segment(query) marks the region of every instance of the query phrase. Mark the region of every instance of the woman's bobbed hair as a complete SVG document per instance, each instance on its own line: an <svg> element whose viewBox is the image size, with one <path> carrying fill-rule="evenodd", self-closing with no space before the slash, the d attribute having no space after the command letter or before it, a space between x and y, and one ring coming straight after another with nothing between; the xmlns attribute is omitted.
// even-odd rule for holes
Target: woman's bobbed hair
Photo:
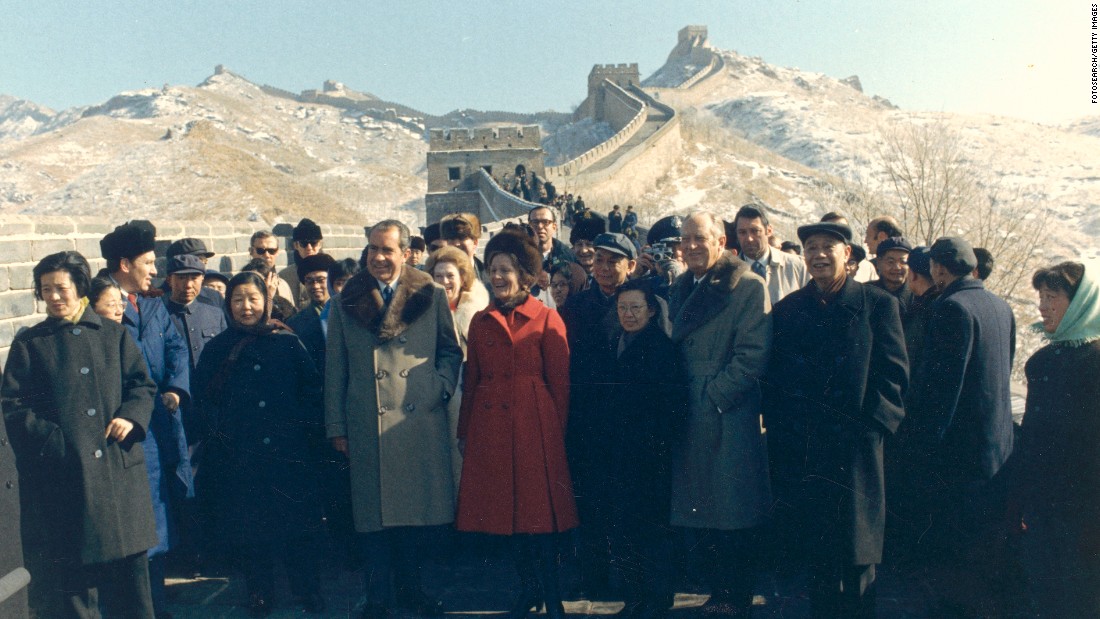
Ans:
<svg viewBox="0 0 1100 619"><path fill-rule="evenodd" d="M32 271L34 286L34 296L41 301L41 279L45 274L62 271L69 274L76 289L78 296L83 297L88 296L91 283L91 275L89 263L78 251L62 251L45 257L35 265Z"/></svg>

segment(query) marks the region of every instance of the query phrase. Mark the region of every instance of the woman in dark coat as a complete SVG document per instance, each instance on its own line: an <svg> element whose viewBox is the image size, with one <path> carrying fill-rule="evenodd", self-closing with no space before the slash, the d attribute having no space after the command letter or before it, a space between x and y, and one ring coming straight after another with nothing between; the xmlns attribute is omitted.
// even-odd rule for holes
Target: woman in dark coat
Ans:
<svg viewBox="0 0 1100 619"><path fill-rule="evenodd" d="M322 497L314 452L311 448L323 433L320 377L298 337L269 325L269 301L263 276L244 271L231 279L225 296L231 327L207 343L195 373L193 388L204 434L204 452L196 483L198 497L214 520L208 524L215 538L225 546L237 549L246 577L251 615L269 615L274 583L273 564L277 553L284 558L292 592L309 613L323 611L315 549L316 533L320 530Z"/></svg>
<svg viewBox="0 0 1100 619"><path fill-rule="evenodd" d="M523 589L512 607L510 617L522 618L544 601L548 617L561 618L564 613L561 600L555 534L577 527L578 520L564 444L569 395L569 353L564 324L558 315L528 294L541 268L541 255L531 239L519 231L507 229L490 239L486 251L494 299L488 308L477 313L471 321L458 435L464 458L455 524L459 530L509 536Z"/></svg>
<svg viewBox="0 0 1100 619"><path fill-rule="evenodd" d="M673 594L670 551L671 449L680 436L686 422L688 405L687 378L675 346L661 328L660 305L648 280L631 280L619 288L615 305L622 332L604 365L607 371L601 396L604 407L596 422L598 434L604 438L598 470L602 479L598 493L609 515L612 563L622 572L627 588L625 614L630 617L661 617L667 610Z"/></svg>
<svg viewBox="0 0 1100 619"><path fill-rule="evenodd" d="M33 578L30 593L32 607L40 618L98 616L100 603L118 617L153 618L146 551L157 543L142 444L153 408L156 385L149 379L141 353L122 325L102 319L88 307L89 267L82 255L70 251L49 255L33 268L35 295L45 303L47 319L17 335L11 346L0 393L7 430L17 457L22 494L24 555Z"/></svg>
<svg viewBox="0 0 1100 619"><path fill-rule="evenodd" d="M1049 343L1026 362L1027 400L1019 441L1009 469L1017 480L1015 504L1028 527L1025 538L1026 562L1035 611L1042 617L1100 617L1100 260L1083 263L1066 262L1036 272L1032 284L1039 294L1042 321L1032 327L1044 334Z"/></svg>

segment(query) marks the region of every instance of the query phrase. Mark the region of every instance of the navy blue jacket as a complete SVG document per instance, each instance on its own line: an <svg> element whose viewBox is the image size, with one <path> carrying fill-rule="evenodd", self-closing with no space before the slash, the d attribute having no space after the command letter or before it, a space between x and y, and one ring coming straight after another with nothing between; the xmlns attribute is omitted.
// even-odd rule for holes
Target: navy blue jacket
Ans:
<svg viewBox="0 0 1100 619"><path fill-rule="evenodd" d="M1013 443L1013 427L1010 396L1010 376L1015 348L1015 320L1007 303L986 289L981 280L968 276L949 284L930 309L921 366L915 379L910 406L910 416L918 446L942 479L960 483L992 479L1011 454Z"/></svg>
<svg viewBox="0 0 1100 619"><path fill-rule="evenodd" d="M140 312L127 302L123 323L143 354L150 378L157 384L157 390L152 417L143 443L159 542L157 546L150 550L150 555L156 555L167 551L175 534L170 518L168 504L175 497L193 496L193 476L180 409L170 413L163 404L161 398L164 393L173 392L180 396L182 406L188 403L190 396L190 364L185 341L172 323L168 312L160 298L138 296L137 301Z"/></svg>
<svg viewBox="0 0 1100 619"><path fill-rule="evenodd" d="M289 319L287 325L298 337L309 354L323 380L326 360L325 354L326 346L326 337L322 327L319 313L311 302Z"/></svg>

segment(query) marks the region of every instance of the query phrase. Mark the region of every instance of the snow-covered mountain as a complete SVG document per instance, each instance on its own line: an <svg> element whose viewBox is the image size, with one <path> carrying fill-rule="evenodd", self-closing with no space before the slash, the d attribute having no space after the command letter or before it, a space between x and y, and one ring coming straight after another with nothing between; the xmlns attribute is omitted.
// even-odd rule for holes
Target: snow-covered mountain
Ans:
<svg viewBox="0 0 1100 619"><path fill-rule="evenodd" d="M610 136L609 126L586 119L574 123L568 114L553 112L529 114L460 110L441 117L395 117L367 113L353 105L335 105L326 97L311 99L256 85L229 71L221 70L198 86L169 86L123 93L99 105L56 112L29 102L0 95L0 213L97 215L120 211L148 217L236 220L253 216L274 223L309 215L326 221L361 223L387 215L414 221L422 217L427 145L422 127L536 123L541 125L549 164L568 160ZM1085 253L1100 236L1100 163L1095 163L1100 140L1100 117L1060 127L1005 117L899 110L884 98L863 92L858 77L838 78L770 64L759 58L709 48L705 54L674 54L644 81L642 86L680 111L684 149L651 191L623 197L634 202L645 223L671 212L707 208L729 216L742 203L757 201L769 207L783 236L790 237L797 224L836 207L835 195L850 181L885 188L880 158L875 154L884 130L903 123L940 123L959 136L964 155L997 181L1036 202L1052 216L1060 245ZM329 81L323 93L354 101L374 101L378 98ZM415 115L415 108L385 103L404 116ZM590 205L606 211L611 205Z"/></svg>

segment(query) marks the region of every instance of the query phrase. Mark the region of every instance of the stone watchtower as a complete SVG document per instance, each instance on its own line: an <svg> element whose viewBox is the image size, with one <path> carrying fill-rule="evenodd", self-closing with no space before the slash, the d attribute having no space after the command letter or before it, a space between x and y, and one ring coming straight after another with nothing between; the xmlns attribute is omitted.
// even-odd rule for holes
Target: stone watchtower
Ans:
<svg viewBox="0 0 1100 619"><path fill-rule="evenodd" d="M637 63L622 63L620 64L600 64L594 65L588 76L588 90L586 99L582 102L574 114L574 119L578 120L585 117L603 120L599 112L602 108L602 98L604 94L603 84L605 80L612 82L625 90L632 86L639 86L641 82L639 69Z"/></svg>
<svg viewBox="0 0 1100 619"><path fill-rule="evenodd" d="M522 126L506 126L491 128L463 129L431 129L427 159L428 193L450 192L459 186L465 178L484 168L493 176L499 179L507 173L513 173L516 165L523 165L527 171L534 171L541 177L545 176L544 152L541 148L540 131L538 125Z"/></svg>

